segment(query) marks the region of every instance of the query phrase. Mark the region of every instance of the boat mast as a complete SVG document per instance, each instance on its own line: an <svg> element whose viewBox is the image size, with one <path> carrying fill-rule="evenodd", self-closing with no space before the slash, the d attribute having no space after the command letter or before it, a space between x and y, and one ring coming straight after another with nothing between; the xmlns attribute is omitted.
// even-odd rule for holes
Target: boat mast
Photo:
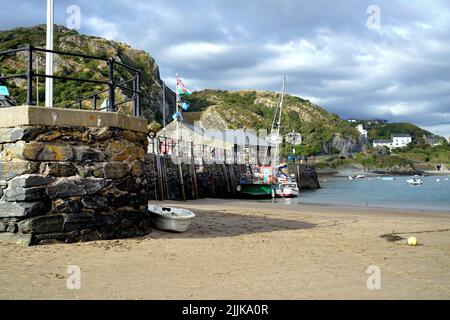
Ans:
<svg viewBox="0 0 450 320"><path fill-rule="evenodd" d="M274 173L275 175L275 169L278 164L279 160L280 146L280 142L279 144L278 139L280 136L280 132L282 116L282 109L284 101L286 86L286 84L287 76L284 76L282 88L282 92L280 100L279 109L276 132L275 131L277 141L276 142L276 148L274 156L273 167Z"/></svg>

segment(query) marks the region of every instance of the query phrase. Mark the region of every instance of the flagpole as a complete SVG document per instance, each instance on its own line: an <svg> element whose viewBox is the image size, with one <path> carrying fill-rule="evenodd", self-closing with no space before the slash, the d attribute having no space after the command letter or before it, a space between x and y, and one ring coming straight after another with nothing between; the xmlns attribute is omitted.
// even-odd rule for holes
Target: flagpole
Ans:
<svg viewBox="0 0 450 320"><path fill-rule="evenodd" d="M53 39L54 17L54 0L47 0L47 21L46 44L46 50L53 50ZM53 107L53 78L46 78L45 103L45 107ZM46 75L53 76L53 53L47 52L46 55Z"/></svg>
<svg viewBox="0 0 450 320"><path fill-rule="evenodd" d="M179 98L180 100L178 88L179 76L177 72L176 77L176 83L177 81L176 90L176 114L178 114L179 110ZM179 147L180 131L179 120L177 117L176 121L177 137L177 142L176 155L179 156Z"/></svg>
<svg viewBox="0 0 450 320"><path fill-rule="evenodd" d="M163 97L163 126L164 138L166 138L166 111L165 94L165 84L163 81L163 93L162 91Z"/></svg>

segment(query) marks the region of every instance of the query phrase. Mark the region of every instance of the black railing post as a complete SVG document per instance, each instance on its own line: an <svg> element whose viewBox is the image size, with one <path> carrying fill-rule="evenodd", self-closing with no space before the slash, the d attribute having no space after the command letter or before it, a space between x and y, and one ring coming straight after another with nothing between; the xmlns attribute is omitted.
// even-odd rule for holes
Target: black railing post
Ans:
<svg viewBox="0 0 450 320"><path fill-rule="evenodd" d="M97 96L98 95L94 94L93 99L93 110L97 110Z"/></svg>
<svg viewBox="0 0 450 320"><path fill-rule="evenodd" d="M33 104L32 94L33 86L32 87L33 79L33 68L33 46L29 44L28 49L28 57L27 76L27 102L26 102L29 106Z"/></svg>
<svg viewBox="0 0 450 320"><path fill-rule="evenodd" d="M115 92L114 73L114 59L112 58L108 60L109 72L109 111L114 112L115 110Z"/></svg>
<svg viewBox="0 0 450 320"><path fill-rule="evenodd" d="M135 95L134 108L134 115L138 117L140 117L141 113L140 112L140 93L141 95L140 85L141 79L140 81L141 76L141 72L139 70L136 74L136 76L134 86Z"/></svg>

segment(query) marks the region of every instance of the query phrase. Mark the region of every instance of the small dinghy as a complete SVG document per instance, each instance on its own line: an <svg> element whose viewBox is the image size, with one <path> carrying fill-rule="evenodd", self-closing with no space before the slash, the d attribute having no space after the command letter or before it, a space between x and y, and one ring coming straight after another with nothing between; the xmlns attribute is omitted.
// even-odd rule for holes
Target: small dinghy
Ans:
<svg viewBox="0 0 450 320"><path fill-rule="evenodd" d="M423 183L423 181L421 179L414 178L410 179L409 179L405 181L411 185L422 185Z"/></svg>
<svg viewBox="0 0 450 320"><path fill-rule="evenodd" d="M162 207L155 205L148 205L148 209L151 216L151 221L154 228L161 230L175 232L186 232L190 228L191 222L195 215L194 213L188 210L184 209L169 207Z"/></svg>

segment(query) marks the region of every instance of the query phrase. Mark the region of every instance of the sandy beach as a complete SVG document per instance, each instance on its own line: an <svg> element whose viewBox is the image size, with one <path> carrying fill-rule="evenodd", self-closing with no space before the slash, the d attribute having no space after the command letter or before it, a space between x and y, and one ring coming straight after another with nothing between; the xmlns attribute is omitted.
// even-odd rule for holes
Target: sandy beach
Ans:
<svg viewBox="0 0 450 320"><path fill-rule="evenodd" d="M191 209L197 217L190 231L183 234L167 233L155 230L144 238L72 244L59 244L28 247L0 242L0 299L269 299L450 299L450 213L419 212L366 208L295 204L285 205L247 201L207 199L187 202L164 203ZM81 289L69 290L66 285L68 265L78 265L81 270ZM367 289L367 268L374 265L381 269L381 290ZM394 231L405 240L389 242L379 236ZM411 236L417 237L420 245L416 247L407 246L406 239Z"/></svg>

